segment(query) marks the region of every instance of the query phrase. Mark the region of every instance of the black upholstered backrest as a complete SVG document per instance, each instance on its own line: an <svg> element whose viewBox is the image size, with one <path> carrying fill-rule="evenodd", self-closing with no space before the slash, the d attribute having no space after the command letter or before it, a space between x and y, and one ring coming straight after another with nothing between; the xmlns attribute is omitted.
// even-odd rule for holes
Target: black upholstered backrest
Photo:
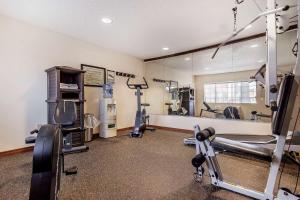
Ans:
<svg viewBox="0 0 300 200"><path fill-rule="evenodd" d="M288 108L289 102L292 103L294 103L294 101L290 101L294 80L294 75L292 74L287 74L289 75L285 75L283 80L282 80L278 95L277 104L278 108L276 112L274 112L272 122L272 130L273 134L278 135L280 135L282 132L283 127L284 123L285 120L289 120L290 119L285 119Z"/></svg>
<svg viewBox="0 0 300 200"><path fill-rule="evenodd" d="M58 124L65 126L72 125L74 124L77 118L77 113L76 106L75 102L69 101L60 101L57 105L54 116L54 121Z"/></svg>
<svg viewBox="0 0 300 200"><path fill-rule="evenodd" d="M207 111L211 111L212 110L211 107L206 103L208 102L203 101L203 105L206 107Z"/></svg>

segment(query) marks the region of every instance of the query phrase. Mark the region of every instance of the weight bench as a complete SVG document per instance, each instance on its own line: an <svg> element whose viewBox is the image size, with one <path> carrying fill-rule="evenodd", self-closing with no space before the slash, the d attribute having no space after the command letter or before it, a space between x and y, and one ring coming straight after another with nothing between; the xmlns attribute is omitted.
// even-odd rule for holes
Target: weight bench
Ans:
<svg viewBox="0 0 300 200"><path fill-rule="evenodd" d="M229 152L234 154L243 155L248 157L252 157L261 160L271 162L272 160L273 151L267 148L251 144L244 143L220 137L216 137L211 143L212 147L216 150L225 150Z"/></svg>
<svg viewBox="0 0 300 200"><path fill-rule="evenodd" d="M237 134L233 134L225 133L227 134L222 133L224 134L216 134L216 137L221 138L223 138L240 142L244 143L253 144L266 147L269 145L276 144L277 140L277 138L271 135L255 135ZM189 138L185 138L184 140L184 144L187 145L195 145L196 141L195 137L191 137ZM297 138L299 138L297 141L293 140L293 143L296 144L300 144L300 133L296 133L298 134ZM287 139L288 140L290 140L290 136L288 134Z"/></svg>
<svg viewBox="0 0 300 200"><path fill-rule="evenodd" d="M274 192L277 176L281 162L282 157L284 153L284 147L286 142L286 138L297 92L298 86L294 79L294 74L289 74L284 77L279 92L276 109L273 115L272 130L273 135L277 138L276 141L275 149L268 149L257 145L249 144L220 137L216 137L215 131L212 127L201 130L199 124L194 127L195 130L196 146L197 155L192 160L192 165L197 169L196 176L198 180L202 179L204 172L203 164L206 163L211 180L211 183L216 186L222 188L247 196L257 199L266 200L271 200L275 198ZM267 184L264 192L257 191L233 184L226 182L223 178L221 170L217 160L215 150L224 150L231 153L270 162L270 169ZM288 194L290 200L299 199L296 195L291 194L286 190L282 188L277 194L277 199L287 199Z"/></svg>
<svg viewBox="0 0 300 200"><path fill-rule="evenodd" d="M204 111L209 112L217 114L221 114L220 111L219 113L217 109L212 109L208 104L208 102L207 104L204 100L203 103L203 105L207 108L205 109L202 108L200 111L200 117L202 117L203 110Z"/></svg>

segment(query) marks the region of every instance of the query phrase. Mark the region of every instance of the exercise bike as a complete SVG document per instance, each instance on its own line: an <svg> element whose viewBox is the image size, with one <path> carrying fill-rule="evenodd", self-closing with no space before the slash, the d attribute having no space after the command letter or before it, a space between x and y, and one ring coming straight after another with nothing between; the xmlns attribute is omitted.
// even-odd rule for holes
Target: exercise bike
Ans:
<svg viewBox="0 0 300 200"><path fill-rule="evenodd" d="M77 167L72 167L65 170L64 163L63 138L75 131L83 131L79 128L73 126L77 118L77 112L76 107L74 102L70 101L63 101L58 103L55 112L54 117L56 124L47 124L42 126L39 130L35 130L31 131L31 134L37 133L37 136L30 136L25 139L25 144L31 144L35 143L33 155L32 172L30 191L29 200L54 200L58 199L59 192L60 188L60 183L61 171L67 175L77 174Z"/></svg>
<svg viewBox="0 0 300 200"><path fill-rule="evenodd" d="M141 101L141 97L143 94L141 91L144 89L148 89L149 87L147 82L143 76L144 83L138 84L133 84L129 83L130 79L130 76L127 80L127 85L129 89L134 89L136 90L135 94L137 97L137 109L135 119L135 124L133 130L130 134L131 137L142 137L144 132L147 130L154 131L155 131L155 129L151 127L146 126L149 125L149 115L146 114L146 108L144 108L151 105L146 103L142 104ZM143 105L143 110L142 108Z"/></svg>

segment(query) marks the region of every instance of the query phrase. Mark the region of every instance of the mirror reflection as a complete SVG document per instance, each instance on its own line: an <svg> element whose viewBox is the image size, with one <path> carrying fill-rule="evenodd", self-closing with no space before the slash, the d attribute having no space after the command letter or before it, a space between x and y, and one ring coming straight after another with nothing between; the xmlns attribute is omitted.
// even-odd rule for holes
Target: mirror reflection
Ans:
<svg viewBox="0 0 300 200"><path fill-rule="evenodd" d="M194 92L193 69L192 64L193 60L192 58L192 54L188 55L180 56L170 58L153 61L146 64L146 77L148 81L149 79L150 88L147 92L146 97L146 101L150 103L152 107L148 110L152 114L178 115L183 116L194 116L195 114Z"/></svg>
<svg viewBox="0 0 300 200"><path fill-rule="evenodd" d="M213 60L211 57L215 49L208 49L189 54L152 61L146 63L146 77L149 82L150 87L145 97L147 102L150 103L149 113L154 114L187 116L243 120L251 120L257 122L270 122L271 113L265 105L265 91L263 81L259 81L264 77L266 60L266 46L265 37L261 37L232 44L222 47L215 58ZM292 53L292 48L296 39L296 33L293 31L278 36L278 65L279 71L278 78L279 82L283 74L290 71L295 63L295 57Z"/></svg>

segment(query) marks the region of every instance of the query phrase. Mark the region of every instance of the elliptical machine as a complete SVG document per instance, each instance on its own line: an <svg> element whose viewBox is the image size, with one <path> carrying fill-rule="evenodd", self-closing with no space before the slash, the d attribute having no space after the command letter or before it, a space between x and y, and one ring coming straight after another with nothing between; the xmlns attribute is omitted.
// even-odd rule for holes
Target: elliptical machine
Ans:
<svg viewBox="0 0 300 200"><path fill-rule="evenodd" d="M134 89L136 90L135 94L137 97L137 108L135 120L135 124L133 130L130 134L131 137L142 137L145 130L155 131L155 129L151 127L147 127L148 124L149 126L149 115L146 114L146 110L145 108L146 106L150 106L151 105L146 103L142 104L141 101L141 97L143 94L141 91L141 90L150 88L149 87L148 84L144 77L143 76L144 83L138 84L131 84L129 83L130 79L130 76L127 80L127 85L129 89ZM142 106L144 107L142 111Z"/></svg>

